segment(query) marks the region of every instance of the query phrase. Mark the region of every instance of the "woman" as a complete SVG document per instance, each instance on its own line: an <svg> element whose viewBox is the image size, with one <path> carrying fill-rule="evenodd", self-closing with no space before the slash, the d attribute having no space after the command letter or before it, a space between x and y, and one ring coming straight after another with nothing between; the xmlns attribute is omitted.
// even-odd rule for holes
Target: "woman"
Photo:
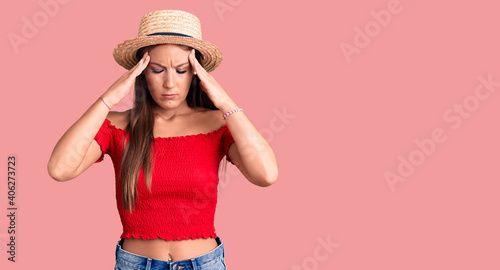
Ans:
<svg viewBox="0 0 500 270"><path fill-rule="evenodd" d="M115 168L117 204L123 227L123 232L116 246L116 269L226 269L223 244L213 225L217 199L218 169L223 157L235 165L250 182L259 186L268 186L276 181L278 172L276 158L270 146L252 124L242 111L209 73L220 65L223 56L216 46L202 39L200 21L193 15L184 11L170 10L161 10L148 13L141 20L138 37L126 40L117 45L113 54L116 61L128 70L69 128L56 145L48 163L49 174L54 180L65 181L75 178L93 164L102 161L105 153L111 156ZM123 99L135 83L133 109L122 112L109 110Z"/></svg>

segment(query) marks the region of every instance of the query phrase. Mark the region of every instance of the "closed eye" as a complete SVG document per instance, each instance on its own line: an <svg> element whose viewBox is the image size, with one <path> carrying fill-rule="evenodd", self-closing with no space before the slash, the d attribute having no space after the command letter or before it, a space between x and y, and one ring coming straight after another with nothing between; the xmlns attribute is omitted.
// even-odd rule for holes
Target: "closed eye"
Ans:
<svg viewBox="0 0 500 270"><path fill-rule="evenodd" d="M151 70L154 71L152 72L157 74L162 72L165 70L158 70L160 71L155 70ZM177 73L182 74L186 72L188 71L186 70L182 71L178 71L177 69Z"/></svg>

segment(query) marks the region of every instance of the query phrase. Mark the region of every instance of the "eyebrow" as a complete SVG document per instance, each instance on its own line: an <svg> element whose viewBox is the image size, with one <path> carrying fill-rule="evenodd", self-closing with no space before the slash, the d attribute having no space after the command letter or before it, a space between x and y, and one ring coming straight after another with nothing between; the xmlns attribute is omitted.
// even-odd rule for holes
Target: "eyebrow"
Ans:
<svg viewBox="0 0 500 270"><path fill-rule="evenodd" d="M182 63L174 67L178 68L185 65L189 64L189 62L184 62L186 63ZM158 63L154 62L150 62L150 64L154 64L164 68L166 67Z"/></svg>

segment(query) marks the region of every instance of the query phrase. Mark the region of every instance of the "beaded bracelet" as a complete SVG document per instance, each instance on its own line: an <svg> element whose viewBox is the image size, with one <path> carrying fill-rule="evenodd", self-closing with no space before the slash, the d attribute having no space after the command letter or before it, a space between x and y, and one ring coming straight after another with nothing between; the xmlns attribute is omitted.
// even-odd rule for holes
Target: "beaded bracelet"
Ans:
<svg viewBox="0 0 500 270"><path fill-rule="evenodd" d="M103 99L102 96L100 98L106 106L110 109L111 109L106 103Z"/></svg>
<svg viewBox="0 0 500 270"><path fill-rule="evenodd" d="M240 111L244 111L243 110L242 108L239 108L228 112L223 115L223 119L226 119L226 117L233 113Z"/></svg>

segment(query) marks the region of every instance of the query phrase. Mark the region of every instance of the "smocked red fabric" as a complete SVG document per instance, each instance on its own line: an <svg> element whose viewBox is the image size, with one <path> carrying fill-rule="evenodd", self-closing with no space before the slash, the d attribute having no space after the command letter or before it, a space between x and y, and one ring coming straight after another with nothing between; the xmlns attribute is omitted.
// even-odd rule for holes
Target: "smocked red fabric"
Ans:
<svg viewBox="0 0 500 270"><path fill-rule="evenodd" d="M129 133L113 125L106 118L95 137L102 150L102 155L95 163L102 162L105 153L110 156L114 165L116 189L116 201L123 228L122 238L131 238L177 240L217 237L214 225L214 218L217 201L218 170L220 161L227 154L229 147L234 141L227 125L208 133L173 137L155 137L156 153L155 165L152 172L152 179L151 194L147 188L143 174L143 168L141 168L137 188L135 210L131 213L125 211L122 201L122 189L119 174L122 155L124 150L123 139L129 140ZM227 160L231 162L227 155Z"/></svg>

